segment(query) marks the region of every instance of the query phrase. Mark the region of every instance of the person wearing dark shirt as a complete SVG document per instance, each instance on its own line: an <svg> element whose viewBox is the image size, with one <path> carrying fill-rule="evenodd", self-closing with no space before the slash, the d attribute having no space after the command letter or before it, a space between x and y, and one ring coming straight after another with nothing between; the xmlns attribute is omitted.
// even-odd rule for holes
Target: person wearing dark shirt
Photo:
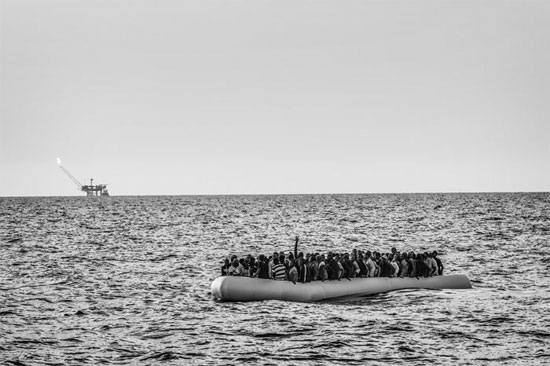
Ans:
<svg viewBox="0 0 550 366"><path fill-rule="evenodd" d="M341 262L343 269L344 269L342 277L348 279L349 281L351 277L354 277L353 270L353 266L349 258L349 256L346 252L346 255L345 253Z"/></svg>
<svg viewBox="0 0 550 366"><path fill-rule="evenodd" d="M381 256L380 261L380 265L379 263L380 269L380 276L378 277L391 277L392 271L393 273L393 268L389 261L387 260L385 256Z"/></svg>
<svg viewBox="0 0 550 366"><path fill-rule="evenodd" d="M428 275L428 268L425 262L425 259L423 254L419 253L416 258L415 265L416 263L416 277L427 277Z"/></svg>
<svg viewBox="0 0 550 366"><path fill-rule="evenodd" d="M360 271L358 275L358 277L366 277L368 273L368 272L364 259L363 254L359 254L358 258L357 263L360 269Z"/></svg>
<svg viewBox="0 0 550 366"><path fill-rule="evenodd" d="M226 276L228 275L229 267L231 266L230 262L228 258L227 257L224 261L224 265L221 268L221 274L222 276Z"/></svg>
<svg viewBox="0 0 550 366"><path fill-rule="evenodd" d="M409 277L417 277L416 257L416 255L415 253L411 251L408 256L409 272Z"/></svg>
<svg viewBox="0 0 550 366"><path fill-rule="evenodd" d="M432 256L435 260L437 264L438 269L437 270L437 274L439 275L443 275L444 266L443 265L441 261L438 257L437 255L438 255L437 251L433 251Z"/></svg>
<svg viewBox="0 0 550 366"><path fill-rule="evenodd" d="M330 260L329 261L327 269L329 272L329 280L333 280L338 279L339 281L339 275L340 269L338 261L334 256L331 256Z"/></svg>
<svg viewBox="0 0 550 366"><path fill-rule="evenodd" d="M258 278L268 279L269 277L269 270L267 260L266 258L263 254L258 257L257 266L257 268L255 273L254 276Z"/></svg>
<svg viewBox="0 0 550 366"><path fill-rule="evenodd" d="M311 255L307 264L306 269L307 273L307 277L305 278L305 282L310 282L317 279L318 271L318 264L314 255Z"/></svg>
<svg viewBox="0 0 550 366"><path fill-rule="evenodd" d="M299 254L295 265L296 265L298 273L298 282L304 282L308 279L307 266L304 259L303 254L301 255Z"/></svg>

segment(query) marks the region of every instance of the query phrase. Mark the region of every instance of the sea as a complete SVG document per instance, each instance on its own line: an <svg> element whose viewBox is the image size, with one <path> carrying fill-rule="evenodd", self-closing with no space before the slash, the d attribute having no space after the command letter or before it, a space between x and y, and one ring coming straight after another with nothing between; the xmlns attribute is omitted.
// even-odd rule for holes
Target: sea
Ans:
<svg viewBox="0 0 550 366"><path fill-rule="evenodd" d="M445 364L550 365L550 193L460 193L454 194L379 194L99 197L22 197L0 198L0 363L7 365L282 365L353 365L376 364L407 365ZM300 237L300 252L350 251L355 248L382 252L438 250L447 274L467 274L474 288L465 290L404 290L342 300L311 303L272 301L235 303L215 301L210 292L211 282L220 275L223 259L231 255L246 256L293 250L295 235Z"/></svg>

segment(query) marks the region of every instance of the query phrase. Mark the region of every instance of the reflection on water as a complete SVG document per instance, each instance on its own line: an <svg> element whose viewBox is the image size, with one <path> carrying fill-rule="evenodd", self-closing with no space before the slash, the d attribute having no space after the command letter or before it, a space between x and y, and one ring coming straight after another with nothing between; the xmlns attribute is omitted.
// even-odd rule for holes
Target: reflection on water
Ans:
<svg viewBox="0 0 550 366"><path fill-rule="evenodd" d="M460 361L470 363L547 364L550 360L549 280L550 194L407 194L387 195L214 196L210 197L112 197L108 199L63 198L0 198L0 361L33 364L226 363L361 364L371 361L395 364L452 363ZM272 301L249 303L219 303L210 298L210 283L218 275L221 259L229 254L270 253L276 250L292 251L295 234L301 235L303 252L314 251L362 249L438 250L448 273L467 273L475 288L471 290L405 290L370 296L309 304Z"/></svg>

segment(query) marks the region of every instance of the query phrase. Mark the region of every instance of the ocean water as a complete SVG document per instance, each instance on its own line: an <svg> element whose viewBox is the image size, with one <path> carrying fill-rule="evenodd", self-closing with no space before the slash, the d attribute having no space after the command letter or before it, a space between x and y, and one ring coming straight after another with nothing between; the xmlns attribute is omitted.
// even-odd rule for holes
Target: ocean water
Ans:
<svg viewBox="0 0 550 366"><path fill-rule="evenodd" d="M436 194L120 197L89 199L82 197L50 198L0 198L0 363L22 365L115 364L350 364L541 364L550 364L550 193L501 193L497 194ZM470 290L404 290L338 302L298 303L271 301L248 303L223 303L212 300L209 284L219 275L222 258L231 254L244 255L293 250L293 236L300 235L302 252L361 249L389 251L392 246L402 250L438 250L448 273L468 274L474 287Z"/></svg>

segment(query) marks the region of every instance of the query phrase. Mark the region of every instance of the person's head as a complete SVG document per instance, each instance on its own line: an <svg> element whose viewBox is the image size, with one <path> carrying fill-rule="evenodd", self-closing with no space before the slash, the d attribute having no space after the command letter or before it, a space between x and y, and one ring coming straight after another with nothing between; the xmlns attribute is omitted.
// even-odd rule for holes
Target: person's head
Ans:
<svg viewBox="0 0 550 366"><path fill-rule="evenodd" d="M260 254L258 258L258 260L263 262L264 260L265 262L265 256L262 254Z"/></svg>
<svg viewBox="0 0 550 366"><path fill-rule="evenodd" d="M276 256L274 256L273 259L273 264L277 265L278 263L279 265L279 258Z"/></svg>
<svg viewBox="0 0 550 366"><path fill-rule="evenodd" d="M234 267L238 267L239 263L238 259L236 258L234 258L232 262L232 266Z"/></svg>
<svg viewBox="0 0 550 366"><path fill-rule="evenodd" d="M436 258L438 254L437 251L433 251L432 253L432 257L435 259Z"/></svg>
<svg viewBox="0 0 550 366"><path fill-rule="evenodd" d="M227 258L225 258L224 263L225 266L229 266L230 264L230 260Z"/></svg>
<svg viewBox="0 0 550 366"><path fill-rule="evenodd" d="M392 247L391 250L392 254L395 254L397 251L398 250L394 247Z"/></svg>
<svg viewBox="0 0 550 366"><path fill-rule="evenodd" d="M366 251L365 256L367 259L371 257L372 253L370 251Z"/></svg>
<svg viewBox="0 0 550 366"><path fill-rule="evenodd" d="M284 263L285 261L285 257L284 255L280 255L279 258L279 263Z"/></svg>

